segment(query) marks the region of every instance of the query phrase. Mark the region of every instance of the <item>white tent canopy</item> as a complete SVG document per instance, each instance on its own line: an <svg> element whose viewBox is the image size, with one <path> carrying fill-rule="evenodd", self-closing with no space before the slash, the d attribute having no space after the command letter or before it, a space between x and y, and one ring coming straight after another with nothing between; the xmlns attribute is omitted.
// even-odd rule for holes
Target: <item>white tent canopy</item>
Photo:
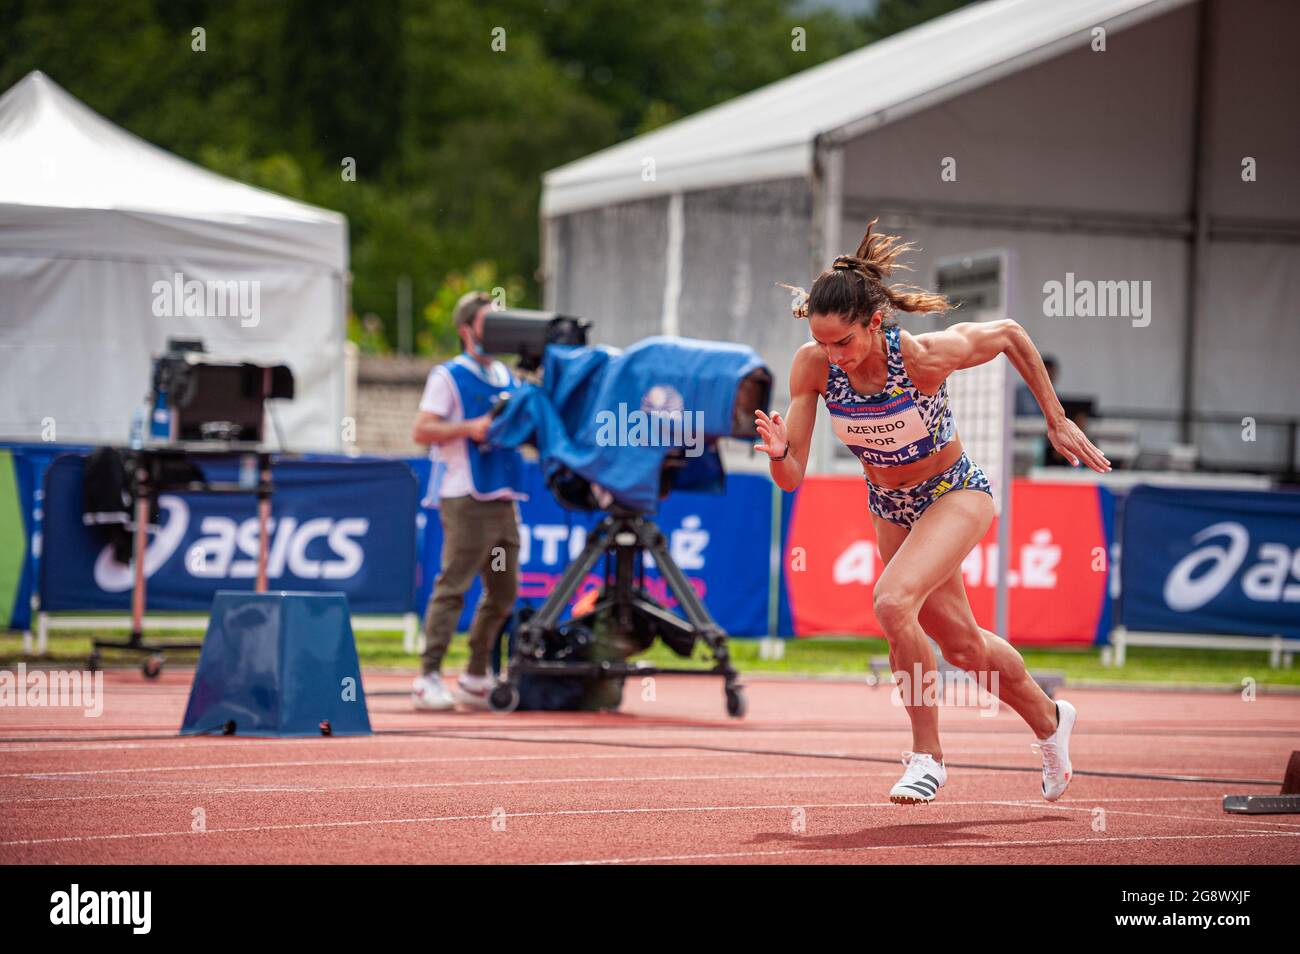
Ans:
<svg viewBox="0 0 1300 954"><path fill-rule="evenodd" d="M296 378L297 396L276 410L290 449L334 449L340 447L348 243L345 217L221 177L147 143L99 116L39 71L31 73L0 98L0 359L5 367L0 379L0 438L121 443L127 436L133 410L147 392L151 359L171 337L199 338L216 357L289 364ZM173 286L179 282L241 290L243 308L231 302L187 314L184 302L160 300L162 283Z"/></svg>
<svg viewBox="0 0 1300 954"><path fill-rule="evenodd" d="M903 280L933 286L939 260L1004 249L1014 262L1005 310L1027 328L1042 352L1060 357L1062 393L1094 399L1101 415L1171 418L1142 425L1144 446L1197 443L1205 459L1227 467L1295 460L1285 424L1270 422L1244 442L1242 419L1300 419L1300 391L1292 385L1300 337L1295 304L1300 294L1300 64L1291 43L1300 27L1300 5L1290 0L985 0L547 173L541 198L546 306L591 319L612 344L663 332L744 341L759 349L781 378L808 328L789 318L789 297L775 282L805 285L836 254L855 248L870 218L920 245ZM1147 313L1139 318L1054 316L1045 304L1045 288L1075 280L1141 287ZM937 328L939 320L907 315L904 324L915 332ZM816 459L828 465L835 441L820 435ZM1190 415L1219 415L1219 423L1194 424Z"/></svg>
<svg viewBox="0 0 1300 954"><path fill-rule="evenodd" d="M813 174L814 142L820 137L850 138L1089 42L1088 28L1104 22L1113 31L1129 26L1192 0L1006 0L967 7L546 173L542 211L549 216L667 193ZM654 160L654 179L644 176L646 159Z"/></svg>

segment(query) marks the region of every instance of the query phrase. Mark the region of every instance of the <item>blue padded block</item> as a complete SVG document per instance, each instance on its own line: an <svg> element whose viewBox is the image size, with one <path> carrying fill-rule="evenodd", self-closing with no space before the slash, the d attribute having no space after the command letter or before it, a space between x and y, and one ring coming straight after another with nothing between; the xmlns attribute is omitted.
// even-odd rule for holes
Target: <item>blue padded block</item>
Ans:
<svg viewBox="0 0 1300 954"><path fill-rule="evenodd" d="M369 735L371 731L346 596L341 593L325 593L220 591L216 594L180 735L219 731L228 721L234 721L236 736L320 736L322 721L329 721L332 735Z"/></svg>

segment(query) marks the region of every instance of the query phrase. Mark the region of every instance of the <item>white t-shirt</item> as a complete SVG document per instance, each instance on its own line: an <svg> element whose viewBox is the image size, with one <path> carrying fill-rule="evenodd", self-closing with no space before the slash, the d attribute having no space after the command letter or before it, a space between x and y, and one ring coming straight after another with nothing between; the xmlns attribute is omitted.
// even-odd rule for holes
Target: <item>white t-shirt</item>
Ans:
<svg viewBox="0 0 1300 954"><path fill-rule="evenodd" d="M470 495L483 500L506 498L525 500L527 496L507 487L487 494L474 492L468 458L469 438L460 438L441 444L430 445L430 457L434 464L424 506L436 506L438 499ZM419 410L431 413L449 422L459 422L465 419L459 395L448 369L439 364L430 371L419 406ZM509 386L510 374L504 363L494 360L487 370L463 353L455 359L495 386Z"/></svg>

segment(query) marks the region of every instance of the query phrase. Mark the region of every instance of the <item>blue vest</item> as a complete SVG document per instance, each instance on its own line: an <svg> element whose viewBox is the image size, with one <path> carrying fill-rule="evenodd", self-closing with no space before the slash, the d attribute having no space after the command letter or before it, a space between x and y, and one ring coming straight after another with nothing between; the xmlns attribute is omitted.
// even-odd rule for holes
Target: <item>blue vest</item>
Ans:
<svg viewBox="0 0 1300 954"><path fill-rule="evenodd" d="M466 439L471 481L476 494L485 495L504 489L518 490L522 483L522 458L517 450L480 444ZM462 355L444 363L459 397L465 421L489 413L495 397L503 393L512 393L519 388L519 381L507 370L509 381L504 385L494 385L487 379L485 371L473 360Z"/></svg>

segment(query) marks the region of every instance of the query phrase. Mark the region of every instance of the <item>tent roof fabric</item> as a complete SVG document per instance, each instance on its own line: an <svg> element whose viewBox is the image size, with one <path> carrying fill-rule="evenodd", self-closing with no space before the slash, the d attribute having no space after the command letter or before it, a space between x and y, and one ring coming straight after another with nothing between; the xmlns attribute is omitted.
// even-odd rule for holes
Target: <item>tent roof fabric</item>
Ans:
<svg viewBox="0 0 1300 954"><path fill-rule="evenodd" d="M667 194L755 181L810 176L818 138L847 139L1089 42L1093 27L1104 25L1110 33L1191 3L1196 0L988 0L956 11L556 169L545 175L541 212L547 216ZM653 175L646 181L647 160L653 160Z"/></svg>
<svg viewBox="0 0 1300 954"><path fill-rule="evenodd" d="M279 229L307 239L317 258L339 271L346 268L347 223L343 214L302 203L220 176L136 137L87 107L43 73L35 70L0 97L0 216L31 222L38 209L55 216L62 210L103 211L228 227L256 233Z"/></svg>

